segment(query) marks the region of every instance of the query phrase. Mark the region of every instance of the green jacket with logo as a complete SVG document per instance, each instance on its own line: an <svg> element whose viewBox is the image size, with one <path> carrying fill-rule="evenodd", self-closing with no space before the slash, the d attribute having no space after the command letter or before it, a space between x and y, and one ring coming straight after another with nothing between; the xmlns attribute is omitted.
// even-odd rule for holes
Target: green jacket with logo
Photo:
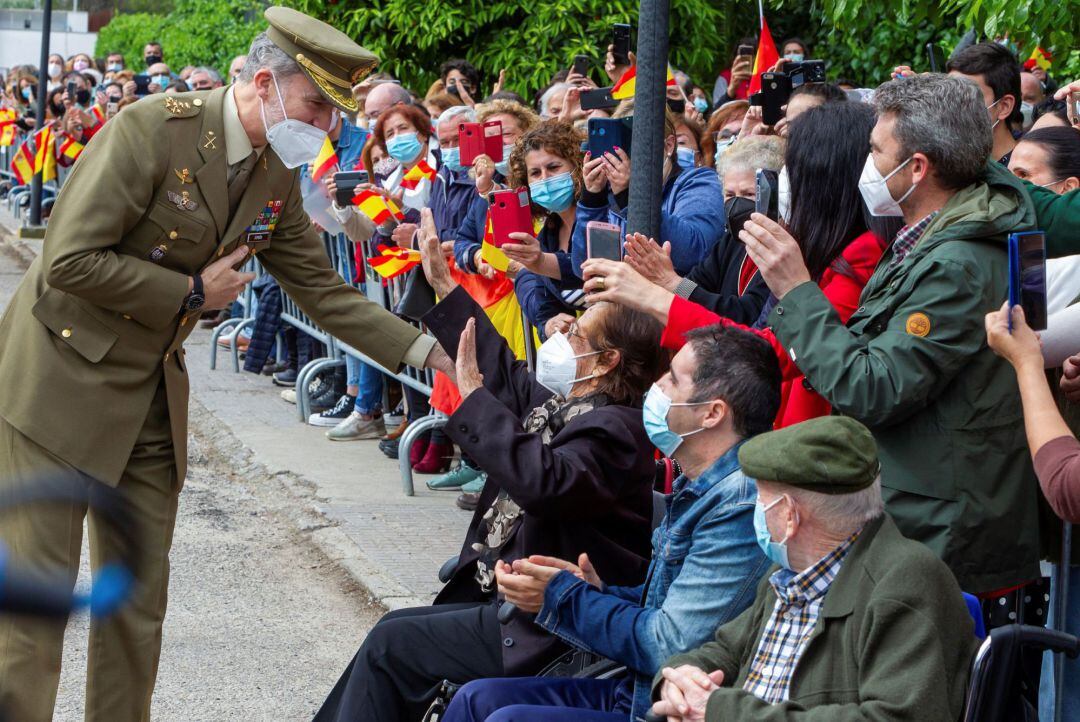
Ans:
<svg viewBox="0 0 1080 722"><path fill-rule="evenodd" d="M1020 399L1013 369L986 346L984 314L1000 307L1007 296L1007 234L1036 228L1036 212L1020 181L998 164L990 163L982 180L959 191L948 201L904 260L894 266L890 247L861 294L861 304L845 326L815 283L805 283L789 292L771 312L769 323L811 385L841 414L852 416L869 426L878 442L886 507L905 536L925 543L949 565L964 591L980 593L1017 585L1039 576L1038 488L1026 443Z"/></svg>
<svg viewBox="0 0 1080 722"><path fill-rule="evenodd" d="M786 720L840 722L851 720L909 720L913 722L956 720L960 714L976 640L973 623L957 585L946 567L925 547L903 538L887 514L868 523L854 543L826 594L814 630L794 670L787 701L771 705L742 689L777 598L768 578L776 567L760 582L754 604L735 619L717 629L714 641L666 661L666 667L690 664L708 672L723 670L724 685L708 697L705 722L736 720ZM654 700L664 679L659 673L654 680Z"/></svg>

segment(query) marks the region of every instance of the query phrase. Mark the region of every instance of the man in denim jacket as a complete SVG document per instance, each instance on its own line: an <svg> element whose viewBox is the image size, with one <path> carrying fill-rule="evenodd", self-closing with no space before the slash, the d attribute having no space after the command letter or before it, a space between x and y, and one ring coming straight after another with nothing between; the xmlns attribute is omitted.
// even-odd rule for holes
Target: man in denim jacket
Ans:
<svg viewBox="0 0 1080 722"><path fill-rule="evenodd" d="M539 678L477 680L466 685L456 694L442 722L515 720L639 720L650 708L650 680L669 655L691 649L708 640L717 626L731 620L748 607L768 564L756 541L752 519L757 485L738 468L737 451L745 439L770 429L779 405L780 372L775 357L760 339L742 330L712 326L690 332L687 345L672 359L671 370L651 390L644 405L645 426L654 444L679 462L683 470L667 500L667 513L653 537L653 557L645 584L635 587L606 587L584 553L576 563L536 556L496 568L500 591L521 610L536 614L535 623L571 644L626 665L629 673L612 680Z"/></svg>

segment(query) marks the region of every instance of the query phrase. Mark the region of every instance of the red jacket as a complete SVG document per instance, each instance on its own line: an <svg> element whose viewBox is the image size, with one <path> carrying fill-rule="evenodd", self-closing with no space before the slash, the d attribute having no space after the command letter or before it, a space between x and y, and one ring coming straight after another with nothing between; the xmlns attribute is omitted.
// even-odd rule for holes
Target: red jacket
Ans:
<svg viewBox="0 0 1080 722"><path fill-rule="evenodd" d="M685 343L684 334L692 329L717 323L750 331L768 341L774 347L783 375L781 405L775 421L775 428L789 426L816 417L827 415L832 411L829 403L812 389L786 350L777 340L771 329L755 329L731 321L695 303L676 296L670 306L668 323L662 339L662 346L674 350L680 349ZM862 289L872 274L887 244L872 232L867 231L852 241L822 276L819 285L843 322L847 322L858 306Z"/></svg>

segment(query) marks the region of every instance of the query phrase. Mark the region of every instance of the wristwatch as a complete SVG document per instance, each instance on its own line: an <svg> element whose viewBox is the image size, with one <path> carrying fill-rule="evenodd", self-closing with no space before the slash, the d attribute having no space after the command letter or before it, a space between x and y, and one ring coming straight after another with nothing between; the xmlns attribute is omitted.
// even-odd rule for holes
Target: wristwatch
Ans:
<svg viewBox="0 0 1080 722"><path fill-rule="evenodd" d="M193 278L193 286L192 290L185 298L182 304L182 309L188 312L192 312L197 311L202 308L205 303L205 298L202 277L196 274Z"/></svg>

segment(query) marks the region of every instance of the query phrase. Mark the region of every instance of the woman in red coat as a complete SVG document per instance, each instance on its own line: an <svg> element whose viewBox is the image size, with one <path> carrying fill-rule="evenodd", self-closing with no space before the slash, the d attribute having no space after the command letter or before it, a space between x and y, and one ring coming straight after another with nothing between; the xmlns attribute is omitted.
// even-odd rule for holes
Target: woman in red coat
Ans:
<svg viewBox="0 0 1080 722"><path fill-rule="evenodd" d="M872 274L887 244L881 239L894 236L866 211L858 186L875 118L872 108L862 103L827 104L803 113L792 123L784 162L791 189L787 231L796 240L812 279L817 282L845 323L858 306L861 291ZM616 301L649 312L666 325L662 345L675 351L682 346L685 331L715 323L747 328L647 281L632 266L665 262L662 251L653 242L638 236L627 240L628 263L616 263L600 259L588 261L583 267L587 280L585 289L592 301ZM830 413L830 404L813 390L797 366L798 361L779 343L769 328L750 328L774 346L784 375L781 406L775 422L778 428ZM746 218L730 218L733 239L738 237ZM771 298L760 318L765 319L775 300Z"/></svg>

